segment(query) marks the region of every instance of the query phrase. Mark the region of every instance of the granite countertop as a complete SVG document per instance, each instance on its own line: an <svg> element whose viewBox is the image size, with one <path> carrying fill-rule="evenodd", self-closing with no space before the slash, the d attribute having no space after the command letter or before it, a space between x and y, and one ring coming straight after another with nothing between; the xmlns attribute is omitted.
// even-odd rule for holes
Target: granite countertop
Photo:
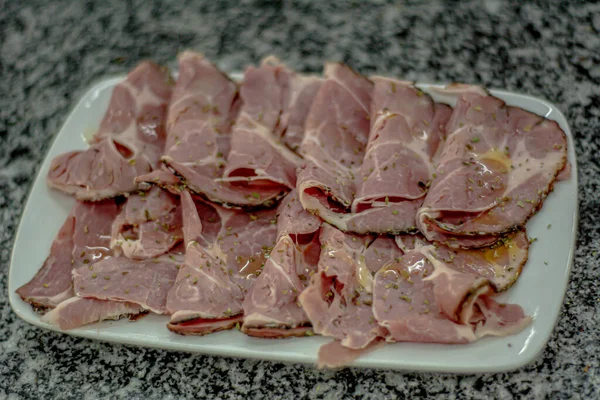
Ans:
<svg viewBox="0 0 600 400"><path fill-rule="evenodd" d="M244 2L241 6L213 0L184 5L177 1L157 4L141 1L38 1L18 2L0 1L0 365L0 398L93 398L104 397L155 398L213 397L222 398L260 398L265 391L273 398L413 398L418 396L488 398L600 398L600 389L600 148L600 4L531 2L523 5L498 1L468 2L447 6L440 2L412 2L401 5L361 1L307 2ZM407 373L349 368L338 371L321 371L309 366L195 355L95 342L35 328L17 318L8 305L7 278L13 238L32 182L55 134L78 99L94 81L111 74L123 73L145 57L174 67L176 52L189 47L203 52L227 71L235 71L272 53L301 71L320 71L324 60L342 60L365 74L374 72L423 81L458 81L511 90L545 98L558 105L567 118L575 135L579 168L580 225L575 263L559 322L544 353L532 364L510 373L463 376L422 373Z"/></svg>

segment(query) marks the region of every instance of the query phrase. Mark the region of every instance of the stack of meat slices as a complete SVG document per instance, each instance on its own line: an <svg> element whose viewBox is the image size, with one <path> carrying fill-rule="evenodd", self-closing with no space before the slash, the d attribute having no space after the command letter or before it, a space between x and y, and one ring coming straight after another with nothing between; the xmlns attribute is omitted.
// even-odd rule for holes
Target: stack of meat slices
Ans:
<svg viewBox="0 0 600 400"><path fill-rule="evenodd" d="M529 245L524 224L542 205L558 177L568 177L565 134L555 122L508 105L477 86L451 85L441 91L455 98L455 107L438 103L409 82L381 77L366 78L342 64L326 63L323 78L297 74L271 56L256 67L247 67L241 85L231 80L199 53L185 52L179 56L178 80L152 62L143 62L115 88L106 114L88 149L64 154L54 159L47 179L49 186L76 196L78 201L58 233L45 262L33 279L16 292L43 314L43 320L67 330L98 321L151 313L169 315L168 329L182 335L203 335L236 327L248 335L265 338L322 335L333 339L318 352L320 365L339 366L386 342L468 343L487 335L508 335L522 330L531 320L518 305L497 303L495 296L515 283L527 260Z"/></svg>

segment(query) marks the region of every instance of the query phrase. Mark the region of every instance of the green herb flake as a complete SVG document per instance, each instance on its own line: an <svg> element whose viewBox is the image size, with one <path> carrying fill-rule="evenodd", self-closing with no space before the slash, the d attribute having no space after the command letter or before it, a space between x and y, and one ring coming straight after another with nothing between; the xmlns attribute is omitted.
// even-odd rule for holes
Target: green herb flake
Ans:
<svg viewBox="0 0 600 400"><path fill-rule="evenodd" d="M476 143L480 141L480 138L478 137L474 137L470 140L472 143Z"/></svg>
<svg viewBox="0 0 600 400"><path fill-rule="evenodd" d="M411 303L412 299L409 297L405 295L403 295L399 297L401 299L405 301L406 302Z"/></svg>

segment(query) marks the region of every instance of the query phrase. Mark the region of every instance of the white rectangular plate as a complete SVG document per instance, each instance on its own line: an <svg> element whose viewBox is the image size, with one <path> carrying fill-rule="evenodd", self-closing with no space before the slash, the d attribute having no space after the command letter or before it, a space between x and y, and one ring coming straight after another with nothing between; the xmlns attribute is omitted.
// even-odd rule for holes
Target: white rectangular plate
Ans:
<svg viewBox="0 0 600 400"><path fill-rule="evenodd" d="M540 354L547 342L558 317L573 261L578 215L577 188L577 168L572 136L567 122L561 112L553 105L544 100L494 89L492 93L508 103L557 121L568 136L568 158L572 164L572 175L569 180L557 183L554 192L547 199L541 211L527 224L528 235L539 239L531 248L529 259L519 280L513 288L501 296L500 300L521 305L528 314L534 317L533 323L518 335L501 338L488 338L466 345L444 345L405 343L391 344L357 359L354 366L394 369L467 373L497 372L515 369L532 361ZM9 275L9 296L11 305L18 316L33 325L52 330L59 329L40 321L40 316L15 293L16 289L30 280L41 266L47 256L52 242L74 203L73 199L47 187L45 180L51 160L60 153L86 148L86 139L97 129L109 102L112 89L123 77L105 80L93 86L76 106L57 136L41 167L26 204L15 240ZM321 337L294 338L282 340L251 338L237 331L221 332L202 337L182 336L170 332L166 327L168 317L151 315L133 323L126 320L99 323L66 332L71 335L119 343L226 356L267 359L291 362L316 363L318 347L331 339ZM426 93L433 87L443 85L419 84Z"/></svg>

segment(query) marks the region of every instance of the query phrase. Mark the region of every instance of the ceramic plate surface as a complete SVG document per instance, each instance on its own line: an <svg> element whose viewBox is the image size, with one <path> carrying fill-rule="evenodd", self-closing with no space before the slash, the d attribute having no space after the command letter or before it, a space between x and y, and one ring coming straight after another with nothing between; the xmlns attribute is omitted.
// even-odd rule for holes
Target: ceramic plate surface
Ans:
<svg viewBox="0 0 600 400"><path fill-rule="evenodd" d="M567 122L561 112L552 104L536 98L500 90L492 90L493 94L508 103L557 121L568 136L568 157L573 166L571 179L556 184L554 192L547 198L541 211L527 223L528 235L538 239L531 247L528 261L518 282L507 292L500 296L501 301L520 304L534 319L531 325L519 334L501 338L487 337L477 342L465 345L446 345L403 343L391 344L359 358L353 365L362 367L464 373L496 372L514 369L533 361L541 352L546 344L558 318L573 261L578 218L577 183L577 168L572 136ZM86 138L91 136L97 128L108 105L112 89L123 77L102 80L92 87L75 107L57 136L43 163L29 195L15 240L9 275L9 300L17 315L29 323L46 329L59 330L40 321L40 316L15 293L16 289L30 280L41 266L48 254L52 242L74 203L74 199L47 187L45 180L51 160L60 153L87 148ZM291 362L316 363L318 347L331 339L321 337L312 337L271 340L249 337L237 331L221 332L202 337L181 336L171 332L165 327L169 317L150 315L135 322L124 320L98 323L66 332L71 335L119 343L215 355L267 359ZM442 101L432 90L443 85L419 84L420 88Z"/></svg>

